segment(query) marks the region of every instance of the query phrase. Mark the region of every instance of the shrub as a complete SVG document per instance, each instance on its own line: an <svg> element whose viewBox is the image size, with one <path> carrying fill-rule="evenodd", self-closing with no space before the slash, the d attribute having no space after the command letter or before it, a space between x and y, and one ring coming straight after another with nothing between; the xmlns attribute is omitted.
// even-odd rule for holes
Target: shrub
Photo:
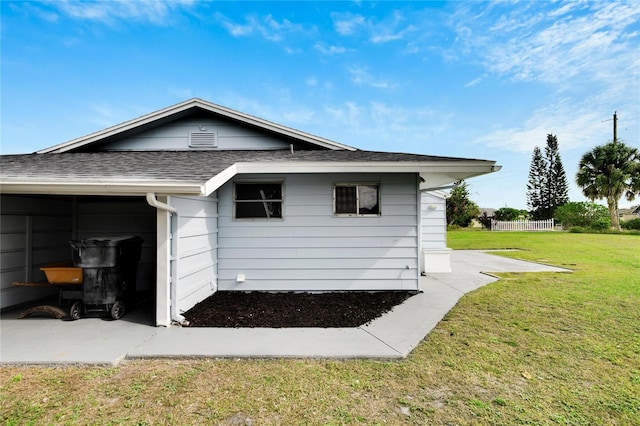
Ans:
<svg viewBox="0 0 640 426"><path fill-rule="evenodd" d="M640 230L640 218L635 218L637 219L633 219L626 221L621 222L621 226L623 229L630 230Z"/></svg>
<svg viewBox="0 0 640 426"><path fill-rule="evenodd" d="M587 229L583 227L579 226L573 226L568 229L568 231L571 233L586 233L587 231Z"/></svg>
<svg viewBox="0 0 640 426"><path fill-rule="evenodd" d="M604 224L604 220L608 220L610 225L609 213L607 207L598 204L587 202L571 202L559 207L556 211L556 220L560 222L565 229L577 226L578 227L593 227L595 223L598 230Z"/></svg>
<svg viewBox="0 0 640 426"><path fill-rule="evenodd" d="M602 231L611 228L611 222L610 218L606 217L608 218L599 218L595 220L590 224L590 228Z"/></svg>
<svg viewBox="0 0 640 426"><path fill-rule="evenodd" d="M514 221L520 219L524 219L528 216L528 212L525 210L520 210L512 208L507 207L503 207L495 211L494 216L494 220L505 221Z"/></svg>
<svg viewBox="0 0 640 426"><path fill-rule="evenodd" d="M491 229L491 223L494 218L493 216L489 216L485 210L482 215L478 217L478 220L484 228L489 229Z"/></svg>

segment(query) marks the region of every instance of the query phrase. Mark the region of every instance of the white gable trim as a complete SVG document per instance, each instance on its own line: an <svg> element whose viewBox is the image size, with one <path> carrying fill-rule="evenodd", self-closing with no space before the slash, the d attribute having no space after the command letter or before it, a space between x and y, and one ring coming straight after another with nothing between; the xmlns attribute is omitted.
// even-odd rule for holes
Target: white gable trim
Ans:
<svg viewBox="0 0 640 426"><path fill-rule="evenodd" d="M344 150L355 151L357 148L342 144L269 121L225 107L196 98L168 107L82 137L38 151L37 154L50 153L61 153L73 150L92 144L101 140L172 116L192 109L197 108L270 131L324 148L336 150Z"/></svg>

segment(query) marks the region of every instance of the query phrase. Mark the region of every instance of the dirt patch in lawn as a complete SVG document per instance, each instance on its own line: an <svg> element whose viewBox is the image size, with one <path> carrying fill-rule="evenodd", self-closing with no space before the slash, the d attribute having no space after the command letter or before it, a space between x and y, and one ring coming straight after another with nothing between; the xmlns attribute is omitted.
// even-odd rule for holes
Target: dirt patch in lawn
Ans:
<svg viewBox="0 0 640 426"><path fill-rule="evenodd" d="M416 293L399 291L382 291L380 292L354 292L332 293L277 293L255 292L218 292L193 307L183 315L192 327L224 327L228 328L245 327L256 328L319 327L323 328L356 327L367 323L387 312Z"/></svg>

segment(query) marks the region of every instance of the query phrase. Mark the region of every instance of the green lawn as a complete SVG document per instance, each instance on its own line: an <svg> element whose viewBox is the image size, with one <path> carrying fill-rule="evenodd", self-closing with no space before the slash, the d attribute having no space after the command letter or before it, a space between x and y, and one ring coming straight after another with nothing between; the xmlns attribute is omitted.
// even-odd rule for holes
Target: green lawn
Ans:
<svg viewBox="0 0 640 426"><path fill-rule="evenodd" d="M571 268L574 273L503 274L501 280L465 296L405 361L237 360L156 360L127 362L117 367L3 367L0 371L0 420L5 424L287 424L493 424L640 425L640 236L555 233L502 233L457 231L449 233L449 246L456 249L520 248L504 255Z"/></svg>

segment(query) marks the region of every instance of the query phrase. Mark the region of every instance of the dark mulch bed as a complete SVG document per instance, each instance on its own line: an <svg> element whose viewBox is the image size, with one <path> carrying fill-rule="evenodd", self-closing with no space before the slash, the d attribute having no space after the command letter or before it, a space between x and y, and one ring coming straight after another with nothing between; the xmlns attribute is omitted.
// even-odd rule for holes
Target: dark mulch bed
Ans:
<svg viewBox="0 0 640 426"><path fill-rule="evenodd" d="M183 314L191 327L225 327L229 328L244 327L284 328L289 327L317 327L328 328L361 326L380 316L416 293L399 291L324 293L311 294L307 293L226 292L221 290Z"/></svg>

